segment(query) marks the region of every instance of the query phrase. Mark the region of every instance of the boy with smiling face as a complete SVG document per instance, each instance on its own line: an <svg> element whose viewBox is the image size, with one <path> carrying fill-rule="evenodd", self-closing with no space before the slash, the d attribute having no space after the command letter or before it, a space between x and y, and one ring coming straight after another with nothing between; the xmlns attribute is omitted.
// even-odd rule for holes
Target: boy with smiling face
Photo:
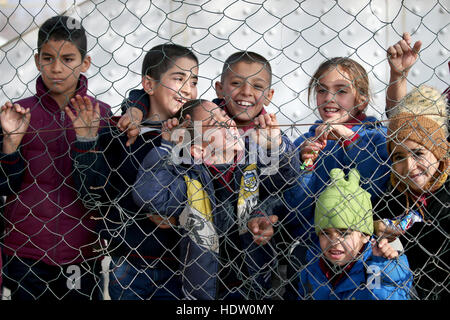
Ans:
<svg viewBox="0 0 450 320"><path fill-rule="evenodd" d="M449 157L448 129L447 125L448 115L445 96L436 89L426 85L422 85L409 92L390 112L387 149L393 162L390 178L390 185L386 193L375 206L375 211L382 220L376 222L377 235L391 239L400 238L404 245L405 253L411 257L411 268L415 275L414 286L418 298L425 300L448 300L450 293L448 282L450 272L448 267L449 255L449 212L448 203L450 202Z"/></svg>
<svg viewBox="0 0 450 320"><path fill-rule="evenodd" d="M31 97L18 101L14 105L8 102L2 108L16 113L16 120L27 122L28 127L21 127L28 134L20 135L13 143L15 148L19 147L20 152L15 153L17 157L23 157L23 178L18 192L7 199L5 207L6 226L4 240L4 252L6 259L4 266L6 285L11 291L11 299L26 300L99 299L101 290L99 283L100 261L93 252L93 246L96 242L95 221L91 218L96 212L88 212L79 200L73 181L72 161L70 155L72 144L76 139L71 120L66 115L66 110L74 109L69 99L77 95L93 102L94 98L87 95L87 78L81 74L87 71L91 63L91 58L86 54L87 44L85 29L75 19L65 16L56 16L47 20L39 29L37 46L39 51L35 56L35 62L40 74L36 82L36 94ZM106 125L102 119L110 112L110 106L98 101L99 125ZM9 138L5 136L2 141L8 142Z"/></svg>

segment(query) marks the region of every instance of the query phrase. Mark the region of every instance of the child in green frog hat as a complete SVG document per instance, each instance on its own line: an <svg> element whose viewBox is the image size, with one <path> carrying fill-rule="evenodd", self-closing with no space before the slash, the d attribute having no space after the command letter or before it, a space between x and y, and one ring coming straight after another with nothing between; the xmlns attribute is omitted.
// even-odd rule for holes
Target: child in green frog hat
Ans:
<svg viewBox="0 0 450 320"><path fill-rule="evenodd" d="M335 300L346 299L371 300L408 300L412 281L412 276L406 256L400 254L391 247L385 238L378 243L371 237L374 232L372 210L372 206L369 193L359 186L360 174L356 169L351 169L346 180L344 172L340 169L332 169L330 173L331 182L325 190L319 196L315 210L315 231L319 238L321 253L308 252L307 256L309 263L300 273L299 295L301 299Z"/></svg>

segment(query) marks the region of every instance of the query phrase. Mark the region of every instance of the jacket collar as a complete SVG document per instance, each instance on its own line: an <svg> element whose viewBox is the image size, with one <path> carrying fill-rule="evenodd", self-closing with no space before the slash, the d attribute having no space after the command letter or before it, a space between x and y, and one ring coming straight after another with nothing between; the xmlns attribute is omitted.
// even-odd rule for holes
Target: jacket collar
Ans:
<svg viewBox="0 0 450 320"><path fill-rule="evenodd" d="M45 85L42 79L41 74L36 81L36 96L40 101L42 106L50 111L54 112L60 110L59 106L50 94L49 89ZM78 94L83 97L87 95L88 79L83 75L81 73L78 82L77 89L74 95Z"/></svg>

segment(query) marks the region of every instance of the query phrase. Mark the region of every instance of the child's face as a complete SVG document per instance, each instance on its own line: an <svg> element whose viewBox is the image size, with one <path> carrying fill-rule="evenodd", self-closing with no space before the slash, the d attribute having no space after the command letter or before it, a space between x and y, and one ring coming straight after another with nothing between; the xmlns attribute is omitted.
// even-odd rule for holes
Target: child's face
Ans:
<svg viewBox="0 0 450 320"><path fill-rule="evenodd" d="M242 151L242 146L241 135L236 127L236 123L227 114L227 113L215 104L211 102L204 102L195 112L195 121L202 121L203 158L214 163L227 163L232 161L236 152Z"/></svg>
<svg viewBox="0 0 450 320"><path fill-rule="evenodd" d="M352 119L360 110L363 111L367 103L361 105L361 99L357 97L355 89L352 84L351 77L344 71L338 67L327 70L321 77L315 89L316 93L316 100L319 113L321 118L324 122L335 123L345 123Z"/></svg>
<svg viewBox="0 0 450 320"><path fill-rule="evenodd" d="M197 97L198 67L197 62L187 57L177 58L172 67L162 74L159 81L152 79L149 77L144 77L142 83L144 88L150 97L151 105L152 110L157 112L160 118L159 120L166 120L176 114L183 104L189 100L198 98Z"/></svg>
<svg viewBox="0 0 450 320"><path fill-rule="evenodd" d="M407 184L412 191L423 192L425 187L439 168L439 162L432 152L415 142L410 140L407 140L401 144L396 145L392 152L391 158L393 163L392 168L398 177L406 184Z"/></svg>
<svg viewBox="0 0 450 320"><path fill-rule="evenodd" d="M325 258L333 264L341 266L345 265L356 258L364 244L368 242L369 237L361 233L361 232L348 229L327 228L319 234L319 240L321 248Z"/></svg>
<svg viewBox="0 0 450 320"><path fill-rule="evenodd" d="M256 116L260 113L264 106L269 104L273 96L274 90L270 88L270 72L260 63L255 63L239 62L232 65L224 77L223 82L216 82L216 92L218 97L226 101L227 109L231 117L235 120L237 124L250 124Z"/></svg>
<svg viewBox="0 0 450 320"><path fill-rule="evenodd" d="M73 96L77 88L79 77L81 72L86 72L90 65L90 59L88 55L82 59L81 54L76 46L72 42L63 40L50 40L43 44L40 50L40 53L35 55L35 62L37 67L41 74L44 83L50 92L50 95L58 101L62 98L65 101Z"/></svg>

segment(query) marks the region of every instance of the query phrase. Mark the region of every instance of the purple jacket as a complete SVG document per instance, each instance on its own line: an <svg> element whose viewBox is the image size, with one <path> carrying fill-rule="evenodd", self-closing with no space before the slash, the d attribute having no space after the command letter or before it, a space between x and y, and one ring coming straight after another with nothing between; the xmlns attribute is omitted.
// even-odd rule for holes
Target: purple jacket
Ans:
<svg viewBox="0 0 450 320"><path fill-rule="evenodd" d="M20 148L26 167L21 185L17 194L8 196L5 208L5 215L6 219L4 243L4 254L9 255L15 254L20 257L35 259L53 265L78 263L94 255L92 245L96 242L98 237L95 232L95 220L91 219L96 213L85 208L79 198L73 182L73 168L70 152L76 137L70 118L61 110L56 102L49 94L40 76L36 83L36 95L16 102L22 106L31 110L31 122L27 133L23 138ZM76 94L87 96L87 78L80 74L79 84ZM109 116L111 107L99 101L102 118ZM103 120L100 125L107 124Z"/></svg>

